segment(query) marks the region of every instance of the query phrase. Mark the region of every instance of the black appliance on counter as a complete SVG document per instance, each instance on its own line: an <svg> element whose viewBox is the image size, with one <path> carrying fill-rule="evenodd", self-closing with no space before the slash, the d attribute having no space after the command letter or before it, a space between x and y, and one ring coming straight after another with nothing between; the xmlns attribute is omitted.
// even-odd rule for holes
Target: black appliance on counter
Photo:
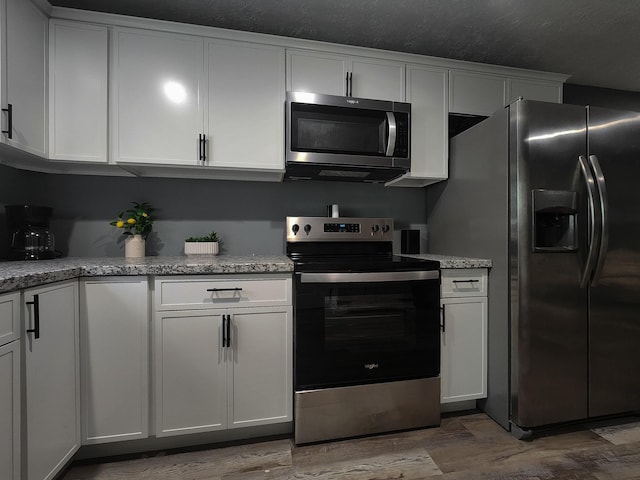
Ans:
<svg viewBox="0 0 640 480"><path fill-rule="evenodd" d="M411 428L438 425L440 421L440 274L438 262L392 255L393 220L384 218L287 217L287 254L294 262L294 437L298 444Z"/></svg>
<svg viewBox="0 0 640 480"><path fill-rule="evenodd" d="M57 258L61 256L61 252L55 250L55 239L49 228L50 219L52 214L52 208L48 207L28 205L11 205L5 207L8 243L8 260L37 260Z"/></svg>

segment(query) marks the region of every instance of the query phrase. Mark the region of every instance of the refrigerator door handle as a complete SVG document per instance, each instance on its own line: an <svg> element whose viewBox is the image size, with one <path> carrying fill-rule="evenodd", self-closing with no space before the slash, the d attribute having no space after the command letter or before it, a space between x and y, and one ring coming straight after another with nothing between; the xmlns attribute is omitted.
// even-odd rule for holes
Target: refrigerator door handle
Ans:
<svg viewBox="0 0 640 480"><path fill-rule="evenodd" d="M589 159L599 193L600 226L600 239L596 265L591 283L592 286L596 286L600 280L608 247L609 238L608 217L608 199L605 179L603 173L596 155L590 155Z"/></svg>
<svg viewBox="0 0 640 480"><path fill-rule="evenodd" d="M581 276L580 283L580 288L586 288L591 280L597 259L596 252L599 248L600 238L598 234L601 229L599 214L599 205L596 201L597 193L595 180L587 161L586 157L581 155L579 161L581 171L585 180L589 206L588 211L589 231L588 252L583 271Z"/></svg>

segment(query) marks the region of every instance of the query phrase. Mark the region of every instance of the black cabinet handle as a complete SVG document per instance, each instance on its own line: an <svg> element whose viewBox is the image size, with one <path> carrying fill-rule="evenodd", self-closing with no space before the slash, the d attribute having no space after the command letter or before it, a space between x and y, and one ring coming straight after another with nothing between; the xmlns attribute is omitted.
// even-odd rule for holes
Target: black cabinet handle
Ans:
<svg viewBox="0 0 640 480"><path fill-rule="evenodd" d="M442 322L440 325L442 332L445 333L446 329L445 306L446 305L442 305L440 308L440 309L442 313L441 318L442 318Z"/></svg>
<svg viewBox="0 0 640 480"><path fill-rule="evenodd" d="M200 160L203 164L206 160L206 135L204 134L199 134L199 162Z"/></svg>
<svg viewBox="0 0 640 480"><path fill-rule="evenodd" d="M349 80L348 87L348 91L347 96L351 97L352 95L353 97L353 83L352 72L349 72L348 75Z"/></svg>
<svg viewBox="0 0 640 480"><path fill-rule="evenodd" d="M479 282L479 280L475 279L471 279L467 280L454 280L451 282L456 283L472 283Z"/></svg>
<svg viewBox="0 0 640 480"><path fill-rule="evenodd" d="M349 72L347 72L345 78L345 96L349 97Z"/></svg>
<svg viewBox="0 0 640 480"><path fill-rule="evenodd" d="M226 318L227 316L223 314L222 317L222 347L225 348L226 346Z"/></svg>
<svg viewBox="0 0 640 480"><path fill-rule="evenodd" d="M226 326L227 330L226 335L226 346L227 348L231 347L231 316L227 314L227 321Z"/></svg>
<svg viewBox="0 0 640 480"><path fill-rule="evenodd" d="M213 292L232 291L242 291L242 288L240 287L237 287L233 288L213 288L205 290L208 292Z"/></svg>
<svg viewBox="0 0 640 480"><path fill-rule="evenodd" d="M8 135L8 139L12 139L12 116L13 109L12 104L8 104L6 109L4 108L1 110L8 113L8 122L7 120L8 129L6 130L2 130L2 133L6 133Z"/></svg>
<svg viewBox="0 0 640 480"><path fill-rule="evenodd" d="M34 317L34 328L25 330L28 333L34 333L34 338L36 339L40 338L40 329L39 306L39 294L34 294L32 302L26 302L26 305L33 305Z"/></svg>

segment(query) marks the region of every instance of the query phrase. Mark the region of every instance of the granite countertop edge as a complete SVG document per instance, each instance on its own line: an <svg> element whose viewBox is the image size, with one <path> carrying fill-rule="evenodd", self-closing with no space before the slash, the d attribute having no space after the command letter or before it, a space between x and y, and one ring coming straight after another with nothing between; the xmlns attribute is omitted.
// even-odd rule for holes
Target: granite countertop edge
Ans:
<svg viewBox="0 0 640 480"><path fill-rule="evenodd" d="M402 256L414 258L439 261L441 269L455 269L478 268L492 268L492 260L488 259L475 258L426 253L422 254L403 254Z"/></svg>
<svg viewBox="0 0 640 480"><path fill-rule="evenodd" d="M70 257L52 260L0 262L0 293L7 292L82 277L111 276L156 275L240 274L293 273L293 262L285 255L265 256L223 256L191 255L189 256L161 257L146 257L139 259L127 259L120 257Z"/></svg>
<svg viewBox="0 0 640 480"><path fill-rule="evenodd" d="M150 275L179 275L293 273L294 263L286 255L262 256L226 256L189 255L189 256L145 257L141 259L128 259L121 257L70 257L52 260L0 262L0 294L26 288L82 277ZM442 269L457 268L491 268L491 260L431 254L406 254L402 256L439 261Z"/></svg>

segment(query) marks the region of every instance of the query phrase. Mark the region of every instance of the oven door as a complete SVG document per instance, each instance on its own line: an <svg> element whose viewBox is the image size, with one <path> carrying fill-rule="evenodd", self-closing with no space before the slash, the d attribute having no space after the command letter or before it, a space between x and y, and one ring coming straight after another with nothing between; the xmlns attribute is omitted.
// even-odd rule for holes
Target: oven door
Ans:
<svg viewBox="0 0 640 480"><path fill-rule="evenodd" d="M440 335L439 312L440 282L439 271L404 271L400 272L340 273L297 273L295 283L295 387L297 391L312 389L431 377L439 376L440 367Z"/></svg>

